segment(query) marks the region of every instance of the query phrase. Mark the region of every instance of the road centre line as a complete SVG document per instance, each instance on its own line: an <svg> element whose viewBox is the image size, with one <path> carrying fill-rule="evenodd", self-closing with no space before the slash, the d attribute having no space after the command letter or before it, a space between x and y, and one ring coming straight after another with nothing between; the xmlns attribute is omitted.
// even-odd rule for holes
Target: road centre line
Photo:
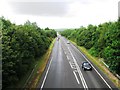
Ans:
<svg viewBox="0 0 120 90"><path fill-rule="evenodd" d="M65 50L64 53L66 54Z"/></svg>
<svg viewBox="0 0 120 90"><path fill-rule="evenodd" d="M110 86L100 73L97 71L95 67L91 64L94 69L96 72L98 74L108 87L112 90L111 86ZM91 63L85 56L81 51L79 51L82 56L90 63Z"/></svg>
<svg viewBox="0 0 120 90"><path fill-rule="evenodd" d="M71 63L72 62L68 61L72 69L76 69L76 66ZM67 55L67 59L69 60L68 57Z"/></svg>
<svg viewBox="0 0 120 90"><path fill-rule="evenodd" d="M69 51L69 52L71 55L73 59L75 64L76 64L77 71L79 75L83 86L85 90L88 90L88 87L84 78L81 71L80 70L79 66L76 61L76 60L73 55L70 49L68 48L70 47L67 47ZM65 42L64 41L64 43L65 43ZM67 45L66 44L66 46L67 46Z"/></svg>
<svg viewBox="0 0 120 90"><path fill-rule="evenodd" d="M74 74L78 84L80 84L80 83L76 74L74 70L73 73Z"/></svg>
<svg viewBox="0 0 120 90"><path fill-rule="evenodd" d="M69 62L70 65L73 70L72 64L71 66L71 62Z"/></svg>
<svg viewBox="0 0 120 90"><path fill-rule="evenodd" d="M78 84L80 84L79 80L76 74L77 70L74 70L73 73L75 77ZM68 61L70 65L70 66L73 70L73 67L70 61L69 61ZM69 58L67 54L66 56L68 60L69 60ZM64 51L66 54L65 50Z"/></svg>
<svg viewBox="0 0 120 90"><path fill-rule="evenodd" d="M51 64L51 63L53 59L53 57L52 57L49 64L48 68L43 81L41 87L41 89L39 90L42 90L43 87L47 77Z"/></svg>
<svg viewBox="0 0 120 90"><path fill-rule="evenodd" d="M88 90L88 87L84 78L81 71L80 70L79 66L76 61L76 60L73 55L68 46L68 49L74 61L74 62L76 65L78 73L82 82L82 84L85 90L86 88Z"/></svg>
<svg viewBox="0 0 120 90"><path fill-rule="evenodd" d="M69 61L69 58L67 54L66 56Z"/></svg>
<svg viewBox="0 0 120 90"><path fill-rule="evenodd" d="M74 72L77 72L77 70L74 70Z"/></svg>

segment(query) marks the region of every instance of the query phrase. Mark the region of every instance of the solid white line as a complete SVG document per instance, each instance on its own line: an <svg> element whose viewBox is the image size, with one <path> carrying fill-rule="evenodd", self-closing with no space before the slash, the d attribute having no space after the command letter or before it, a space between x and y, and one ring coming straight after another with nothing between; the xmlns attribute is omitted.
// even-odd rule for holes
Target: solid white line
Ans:
<svg viewBox="0 0 120 90"><path fill-rule="evenodd" d="M51 58L48 68L43 81L41 86L41 90L42 90L43 87L47 77L49 69L50 69L51 61L52 63L53 58Z"/></svg>
<svg viewBox="0 0 120 90"><path fill-rule="evenodd" d="M88 89L88 87L84 78L81 71L80 70L79 66L76 61L76 60L73 55L68 46L68 49L74 61L74 62L76 65L78 73L82 82L82 84L84 88L84 89Z"/></svg>
<svg viewBox="0 0 120 90"><path fill-rule="evenodd" d="M96 72L101 78L110 89L112 90L111 86L107 83L107 82L96 69L96 68L91 64L94 69ZM82 54L80 50L81 55L90 63L90 62L85 56L83 53Z"/></svg>
<svg viewBox="0 0 120 90"><path fill-rule="evenodd" d="M78 84L80 84L80 83L77 76L75 72L73 71L74 74Z"/></svg>

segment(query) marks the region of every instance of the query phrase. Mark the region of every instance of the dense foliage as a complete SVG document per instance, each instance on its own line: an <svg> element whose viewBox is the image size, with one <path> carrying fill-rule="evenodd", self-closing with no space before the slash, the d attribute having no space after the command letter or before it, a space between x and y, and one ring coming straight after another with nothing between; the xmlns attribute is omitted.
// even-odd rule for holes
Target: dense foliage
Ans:
<svg viewBox="0 0 120 90"><path fill-rule="evenodd" d="M120 76L120 20L119 20L115 22L108 22L101 24L97 26L91 25L86 26L88 27L81 27L78 29L68 30L64 30L66 31L61 32L61 36L62 35L75 42L80 46L84 46L87 50L88 48L89 53L97 57L100 57L105 59L105 61L108 65L111 70L119 74Z"/></svg>
<svg viewBox="0 0 120 90"><path fill-rule="evenodd" d="M32 23L29 21L28 21L23 25L17 25L13 24L8 20L7 20L2 17L0 19L0 28L2 31L2 67L3 71L2 72L3 78L2 82L3 86L3 88L14 85L15 86L18 81L22 78L23 75L24 77L25 73L27 73L30 68L34 68L32 67L32 63L34 63L37 57L40 57L45 53L53 39L54 38L56 37L56 33L55 31L48 28L45 30L40 29L37 25L36 23Z"/></svg>

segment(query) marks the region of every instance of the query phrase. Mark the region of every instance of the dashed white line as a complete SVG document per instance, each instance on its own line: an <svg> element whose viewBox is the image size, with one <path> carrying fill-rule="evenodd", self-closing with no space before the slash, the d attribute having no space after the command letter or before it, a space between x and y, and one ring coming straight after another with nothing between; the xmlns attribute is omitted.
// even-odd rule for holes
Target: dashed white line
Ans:
<svg viewBox="0 0 120 90"><path fill-rule="evenodd" d="M96 69L92 64L91 64L94 69L96 72L101 78L110 89L112 90L111 86L107 83L107 82ZM79 51L84 58L90 63L90 62L81 51Z"/></svg>
<svg viewBox="0 0 120 90"><path fill-rule="evenodd" d="M69 58L67 54L66 56L69 61Z"/></svg>
<svg viewBox="0 0 120 90"><path fill-rule="evenodd" d="M53 59L54 58L51 58L48 68L43 81L41 87L41 89L39 90L42 90L43 87L47 77L51 64L51 63Z"/></svg>
<svg viewBox="0 0 120 90"><path fill-rule="evenodd" d="M70 65L73 70L73 68L71 62L69 62Z"/></svg>
<svg viewBox="0 0 120 90"><path fill-rule="evenodd" d="M76 70L74 70L74 72L79 72Z"/></svg>
<svg viewBox="0 0 120 90"><path fill-rule="evenodd" d="M66 54L65 50L64 53Z"/></svg>
<svg viewBox="0 0 120 90"><path fill-rule="evenodd" d="M78 84L80 84L80 83L76 74L74 70L73 73L74 74Z"/></svg>
<svg viewBox="0 0 120 90"><path fill-rule="evenodd" d="M88 89L88 87L84 78L81 71L80 70L79 66L76 61L76 60L73 55L68 46L68 49L74 61L74 62L76 65L78 73L82 82L82 84L84 88L84 89Z"/></svg>

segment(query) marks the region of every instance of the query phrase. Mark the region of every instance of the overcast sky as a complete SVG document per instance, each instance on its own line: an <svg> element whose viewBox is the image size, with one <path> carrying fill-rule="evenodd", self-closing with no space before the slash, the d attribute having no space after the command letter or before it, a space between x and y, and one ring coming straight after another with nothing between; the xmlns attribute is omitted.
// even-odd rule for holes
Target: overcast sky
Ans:
<svg viewBox="0 0 120 90"><path fill-rule="evenodd" d="M37 22L38 25L42 28L43 28L47 27L56 29L57 28L78 28L81 26L86 26L90 24L97 25L101 23L112 21L116 21L118 17L118 1L120 0L18 0L0 0L0 17L3 16L8 19L9 19L14 23L18 24L22 24L26 21L29 20L32 22Z"/></svg>

